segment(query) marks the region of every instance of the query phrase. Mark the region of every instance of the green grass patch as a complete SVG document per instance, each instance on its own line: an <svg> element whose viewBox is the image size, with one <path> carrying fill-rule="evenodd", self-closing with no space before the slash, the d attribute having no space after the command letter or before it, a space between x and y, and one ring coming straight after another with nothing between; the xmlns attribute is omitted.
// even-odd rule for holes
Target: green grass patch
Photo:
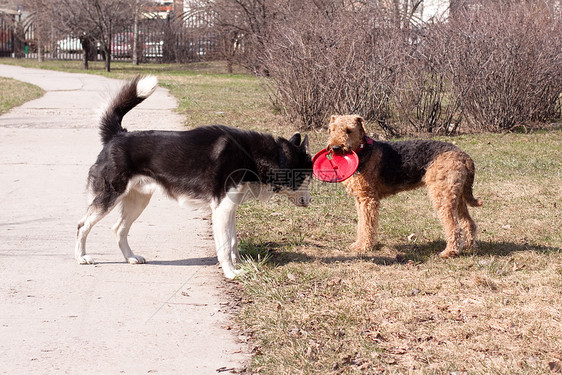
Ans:
<svg viewBox="0 0 562 375"><path fill-rule="evenodd" d="M26 102L40 97L44 94L43 90L36 86L8 78L0 77L0 115L7 112L12 108L21 105Z"/></svg>

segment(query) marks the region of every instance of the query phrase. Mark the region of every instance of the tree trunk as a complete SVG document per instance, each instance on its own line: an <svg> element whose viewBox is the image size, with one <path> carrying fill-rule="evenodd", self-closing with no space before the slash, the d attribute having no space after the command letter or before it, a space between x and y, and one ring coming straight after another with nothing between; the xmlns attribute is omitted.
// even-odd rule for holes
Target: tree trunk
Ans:
<svg viewBox="0 0 562 375"><path fill-rule="evenodd" d="M21 58L25 57L25 35L23 27L20 20L16 26L15 28L14 49L14 54L16 58Z"/></svg>
<svg viewBox="0 0 562 375"><path fill-rule="evenodd" d="M107 29L107 41L104 46L105 50L105 60L104 58L106 72L110 72L111 70L111 55L113 34L112 30L113 30L111 21L110 19Z"/></svg>
<svg viewBox="0 0 562 375"><path fill-rule="evenodd" d="M83 47L83 66L84 70L88 70L89 68L88 59L89 49L85 47Z"/></svg>
<svg viewBox="0 0 562 375"><path fill-rule="evenodd" d="M105 64L105 68L106 72L110 72L111 70L111 44L105 51L105 58L104 62Z"/></svg>
<svg viewBox="0 0 562 375"><path fill-rule="evenodd" d="M88 59L90 51L90 39L84 36L81 36L80 39L81 44L83 53L82 52L83 57L82 60L83 64L83 68L84 70L88 70L89 68Z"/></svg>
<svg viewBox="0 0 562 375"><path fill-rule="evenodd" d="M37 42L37 50L38 62L42 63L44 61L44 57L43 46L41 38L39 38Z"/></svg>
<svg viewBox="0 0 562 375"><path fill-rule="evenodd" d="M139 65L139 31L138 29L139 19L138 12L139 14L138 4L138 0L137 0L134 12L133 37L133 42L132 61L134 65Z"/></svg>

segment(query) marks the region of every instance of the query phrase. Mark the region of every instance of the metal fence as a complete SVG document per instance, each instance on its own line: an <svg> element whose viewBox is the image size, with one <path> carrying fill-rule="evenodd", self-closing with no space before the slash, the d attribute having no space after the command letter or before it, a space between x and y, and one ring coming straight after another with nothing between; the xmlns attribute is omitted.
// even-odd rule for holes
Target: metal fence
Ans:
<svg viewBox="0 0 562 375"><path fill-rule="evenodd" d="M217 48L216 39L212 32L190 19L174 19L170 17L166 18L143 19L138 25L137 52L140 61L179 62L191 62L209 59L215 56ZM71 60L81 60L83 56L82 43L77 35L63 35L54 30L40 41L36 34L32 23L27 24L24 29L22 23L15 22L15 18L11 19L9 15L0 15L0 57L22 57L34 59L38 57L38 53L42 53L44 59ZM113 60L119 60L123 61L132 60L134 40L133 26L115 32L111 38L111 55ZM104 52L98 42L93 41L89 60L104 60ZM17 25L23 28L18 34L16 30Z"/></svg>
<svg viewBox="0 0 562 375"><path fill-rule="evenodd" d="M13 17L6 15L0 15L0 57L11 57L14 52L14 24Z"/></svg>

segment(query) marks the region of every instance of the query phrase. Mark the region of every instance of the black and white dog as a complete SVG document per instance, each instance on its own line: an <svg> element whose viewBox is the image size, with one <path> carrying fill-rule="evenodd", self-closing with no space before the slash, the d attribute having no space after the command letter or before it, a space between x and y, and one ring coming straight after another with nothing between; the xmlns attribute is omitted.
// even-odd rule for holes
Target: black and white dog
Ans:
<svg viewBox="0 0 562 375"><path fill-rule="evenodd" d="M133 253L127 241L127 235L132 224L147 206L153 193L159 189L180 203L202 203L211 207L213 230L218 260L227 278L234 278L239 272L233 264L239 260L235 222L235 211L242 202L249 198L267 199L274 193L284 194L298 206L307 206L310 201L308 186L311 177L312 165L307 136L301 144L301 136L297 133L288 140L261 133L240 130L224 126L202 127L187 131L144 131L128 132L121 125L123 116L150 95L156 89L157 79L151 75L126 83L104 111L100 124L100 134L104 147L88 174L88 190L91 195L91 202L84 217L78 224L75 257L80 264L94 264L93 259L86 254L86 239L92 227L114 208L119 207L120 216L113 229L117 237L119 247L128 263L145 263L145 259Z"/></svg>

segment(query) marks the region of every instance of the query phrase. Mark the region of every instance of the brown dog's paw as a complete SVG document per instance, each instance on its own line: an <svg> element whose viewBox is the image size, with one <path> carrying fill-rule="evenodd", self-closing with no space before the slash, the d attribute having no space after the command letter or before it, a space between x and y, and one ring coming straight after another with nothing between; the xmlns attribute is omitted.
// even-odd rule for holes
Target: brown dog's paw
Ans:
<svg viewBox="0 0 562 375"><path fill-rule="evenodd" d="M443 259L452 258L460 255L459 251L453 250L444 250L438 255Z"/></svg>
<svg viewBox="0 0 562 375"><path fill-rule="evenodd" d="M373 246L375 245L362 242L355 241L357 242L355 242L349 246L349 250L353 252L360 253L364 253L368 251L373 248Z"/></svg>

